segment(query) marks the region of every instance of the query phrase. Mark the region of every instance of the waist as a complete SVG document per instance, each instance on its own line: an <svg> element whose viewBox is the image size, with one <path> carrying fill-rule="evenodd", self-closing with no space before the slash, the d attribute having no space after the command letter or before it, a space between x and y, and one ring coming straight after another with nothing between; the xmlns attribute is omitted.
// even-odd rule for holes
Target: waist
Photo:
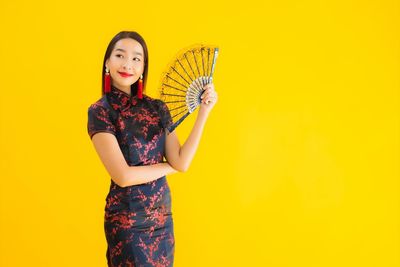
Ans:
<svg viewBox="0 0 400 267"><path fill-rule="evenodd" d="M112 181L111 183L110 190L106 198L106 209L111 208L116 208L120 209L127 208L131 210L142 210L148 207L155 208L161 206L170 206L171 202L170 189L167 181L166 176L160 178L144 184L135 185L124 187L120 187Z"/></svg>

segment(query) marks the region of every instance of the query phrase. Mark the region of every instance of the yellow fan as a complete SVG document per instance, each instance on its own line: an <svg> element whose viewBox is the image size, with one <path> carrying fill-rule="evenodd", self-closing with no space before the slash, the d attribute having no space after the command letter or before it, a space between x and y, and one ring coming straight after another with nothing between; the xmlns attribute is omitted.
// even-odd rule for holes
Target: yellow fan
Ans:
<svg viewBox="0 0 400 267"><path fill-rule="evenodd" d="M190 114L201 104L201 96L204 91L203 87L207 84L212 82L215 64L218 54L219 48L216 46L201 44L195 44L180 51L170 63L162 74L160 90L161 98L166 104L171 114L173 125L168 129L170 133Z"/></svg>

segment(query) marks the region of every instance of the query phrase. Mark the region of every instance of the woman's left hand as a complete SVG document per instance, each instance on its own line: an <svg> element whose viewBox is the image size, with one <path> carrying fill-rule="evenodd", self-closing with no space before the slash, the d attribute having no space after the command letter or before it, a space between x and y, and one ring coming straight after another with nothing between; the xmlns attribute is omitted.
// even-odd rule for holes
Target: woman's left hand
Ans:
<svg viewBox="0 0 400 267"><path fill-rule="evenodd" d="M213 83L209 83L203 87L204 91L201 97L200 112L205 112L207 113L211 111L218 99L218 97L217 93L214 88L214 84Z"/></svg>

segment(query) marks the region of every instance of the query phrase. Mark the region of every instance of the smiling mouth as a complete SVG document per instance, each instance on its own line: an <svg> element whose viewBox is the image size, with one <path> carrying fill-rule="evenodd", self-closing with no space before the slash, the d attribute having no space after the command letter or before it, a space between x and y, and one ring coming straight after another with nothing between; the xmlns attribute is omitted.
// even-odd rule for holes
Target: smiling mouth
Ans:
<svg viewBox="0 0 400 267"><path fill-rule="evenodd" d="M121 76L126 78L129 77L133 76L133 74L124 73L122 72L118 72Z"/></svg>

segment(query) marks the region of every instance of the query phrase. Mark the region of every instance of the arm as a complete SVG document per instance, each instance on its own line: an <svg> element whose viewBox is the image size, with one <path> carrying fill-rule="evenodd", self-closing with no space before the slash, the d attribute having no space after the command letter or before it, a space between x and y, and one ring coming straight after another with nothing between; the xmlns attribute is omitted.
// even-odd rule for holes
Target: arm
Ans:
<svg viewBox="0 0 400 267"><path fill-rule="evenodd" d="M166 142L166 157L168 162L177 170L181 172L185 172L189 167L191 163L199 144L200 140L208 114L203 113L199 113L197 117L196 121L192 130L186 141L182 147L181 146L175 131L167 135Z"/></svg>
<svg viewBox="0 0 400 267"><path fill-rule="evenodd" d="M215 91L212 83L204 86L205 92L203 93L203 97L199 112L192 130L183 146L180 145L178 138L175 130L171 133L167 134L166 143L166 156L167 160L171 165L175 169L183 172L187 171L191 163L199 144L204 127L208 117L209 113L215 104L217 100L217 95ZM206 104L208 100L210 103Z"/></svg>
<svg viewBox="0 0 400 267"><path fill-rule="evenodd" d="M99 156L103 164L115 183L121 187L146 183L160 178L165 175L177 172L176 170L171 167L168 163L161 163L145 166L129 166L126 162L115 136L112 133L100 132L92 136L92 141Z"/></svg>

